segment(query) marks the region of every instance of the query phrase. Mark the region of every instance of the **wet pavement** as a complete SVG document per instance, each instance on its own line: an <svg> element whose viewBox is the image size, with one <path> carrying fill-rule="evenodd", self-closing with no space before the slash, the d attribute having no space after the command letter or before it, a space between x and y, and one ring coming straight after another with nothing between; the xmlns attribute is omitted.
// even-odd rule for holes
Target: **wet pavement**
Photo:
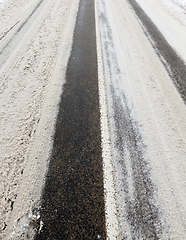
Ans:
<svg viewBox="0 0 186 240"><path fill-rule="evenodd" d="M105 228L104 195L103 188L103 179L101 149L100 117L99 110L98 82L97 69L96 38L95 33L94 4L94 0L81 0L74 34L73 47L69 61L66 76L66 83L64 86L60 104L54 139L54 144L45 186L43 192L41 212L41 219L44 224L42 230L35 237L36 240L45 239L106 239Z"/></svg>

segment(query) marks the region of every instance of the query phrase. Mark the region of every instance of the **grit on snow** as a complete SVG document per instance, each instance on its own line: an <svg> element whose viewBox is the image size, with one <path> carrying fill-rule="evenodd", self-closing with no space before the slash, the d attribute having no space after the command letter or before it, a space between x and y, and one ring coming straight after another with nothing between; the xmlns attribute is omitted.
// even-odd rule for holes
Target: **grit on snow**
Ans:
<svg viewBox="0 0 186 240"><path fill-rule="evenodd" d="M59 102L65 80L65 72L70 54L79 0L0 0L0 239L28 239L33 239L35 231L30 222L38 221L40 217L36 210L39 206L39 202L52 146L52 141ZM185 239L186 209L186 108L167 73L151 46L129 6L126 0L97 0L98 5L96 5L98 49L98 64L102 71L102 84L100 90L100 101L103 121L107 138L106 142L110 138L110 145L103 149L109 157L114 156L120 160L121 156L125 158L127 172L126 177L129 190L128 200L132 203L135 189L132 168L131 164L136 164L129 158L132 156L130 143L125 142L127 151L121 153L115 143L118 141L119 126L125 123L119 121L125 118L124 109L130 117L134 130L142 139L140 149L146 162L149 167L154 188L153 203L161 213L156 228L161 225L161 239ZM186 37L186 0L136 0L151 19L170 44L186 63L185 41ZM105 181L105 188L115 185L115 189L107 189L113 196L105 195L111 200L106 200L107 226L108 236L115 238L118 232L121 239L125 237L132 239L129 223L127 217L123 185L124 173L119 161L113 161L113 166L108 166L110 172L116 171L114 175L109 178L109 182ZM119 209L117 219L112 217L113 212L111 208L115 200L115 207ZM104 48L110 40L106 34L108 29L112 35L111 49ZM101 20L100 14L103 11L108 22L107 29ZM112 117L117 111L118 115L117 121ZM107 9L102 10L104 1ZM123 95L125 100L123 104Z"/></svg>

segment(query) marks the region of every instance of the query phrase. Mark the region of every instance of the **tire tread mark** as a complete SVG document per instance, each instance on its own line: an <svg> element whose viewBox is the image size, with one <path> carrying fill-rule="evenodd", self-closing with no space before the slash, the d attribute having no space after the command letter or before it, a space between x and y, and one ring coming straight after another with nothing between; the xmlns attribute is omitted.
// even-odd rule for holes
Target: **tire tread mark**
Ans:
<svg viewBox="0 0 186 240"><path fill-rule="evenodd" d="M152 46L169 75L173 82L176 88L184 102L186 105L186 65L184 61L168 42L166 39L149 17L135 0L127 0L127 1L131 7L135 14L145 34L149 40Z"/></svg>

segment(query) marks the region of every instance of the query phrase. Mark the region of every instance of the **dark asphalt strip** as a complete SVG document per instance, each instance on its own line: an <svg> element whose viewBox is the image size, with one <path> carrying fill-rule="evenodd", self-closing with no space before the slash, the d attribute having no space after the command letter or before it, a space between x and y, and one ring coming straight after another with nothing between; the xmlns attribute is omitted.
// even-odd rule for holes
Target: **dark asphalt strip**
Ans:
<svg viewBox="0 0 186 240"><path fill-rule="evenodd" d="M131 6L137 16L140 20L147 32L147 38L149 33L150 39L153 46L153 47L160 58L160 59L164 65L175 85L185 104L186 104L186 67L185 63L180 57L177 53L169 44L165 38L152 21L143 10L138 3L134 0L128 0L128 2Z"/></svg>
<svg viewBox="0 0 186 240"><path fill-rule="evenodd" d="M74 34L73 47L69 61L66 76L66 80L60 102L59 111L54 139L53 150L42 198L41 217L44 225L41 231L36 235L35 239L96 239L106 239L105 228L104 195L103 188L103 179L101 149L100 117L99 108L97 60L96 46L94 0L80 0L79 10Z"/></svg>

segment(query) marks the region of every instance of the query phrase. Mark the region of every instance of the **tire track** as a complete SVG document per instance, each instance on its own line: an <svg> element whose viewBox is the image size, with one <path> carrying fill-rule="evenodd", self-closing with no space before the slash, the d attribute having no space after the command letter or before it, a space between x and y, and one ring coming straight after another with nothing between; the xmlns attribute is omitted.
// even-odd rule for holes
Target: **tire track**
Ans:
<svg viewBox="0 0 186 240"><path fill-rule="evenodd" d="M40 0L31 12L26 18L27 19L18 22L5 34L8 36L2 36L7 38L3 40L5 43L3 45L0 49L0 70L2 67L6 62L8 58L11 53L17 46L29 30L32 25L35 21L38 15L41 14L42 9L43 11L44 5L49 1L45 0ZM17 25L17 26L15 29L14 27Z"/></svg>
<svg viewBox="0 0 186 240"><path fill-rule="evenodd" d="M159 211L157 207L154 203L154 193L155 187L151 179L149 161L145 156L146 149L140 131L139 123L134 120L131 113L131 110L128 104L128 100L125 95L125 90L121 91L122 82L125 81L125 74L119 60L116 42L114 38L114 28L111 15L110 3L103 0L99 1L99 10L100 26L102 39L103 59L105 71L105 78L107 94L109 122L112 148L112 162L114 169L114 176L116 193L117 211L117 215L119 223L119 231L118 233L119 239L158 239L162 232L161 227L161 223L159 219Z"/></svg>
<svg viewBox="0 0 186 240"><path fill-rule="evenodd" d="M186 65L184 61L178 54L171 46L167 41L163 35L149 17L135 0L127 0L127 1L133 10L139 21L142 28L144 32L148 38L162 63L165 67L168 73L176 87L185 104L186 104Z"/></svg>
<svg viewBox="0 0 186 240"><path fill-rule="evenodd" d="M81 0L80 2L76 25L72 50L67 69L66 76L67 81L64 88L60 104L54 139L53 149L42 200L41 215L43 226L42 230L37 235L35 239L106 239L105 228L105 219L103 181L101 143L99 104L97 62L96 45L94 0L87 1Z"/></svg>
<svg viewBox="0 0 186 240"><path fill-rule="evenodd" d="M65 81L65 73L71 49L73 33L78 6L78 0L59 0L57 1L48 1L43 10L35 20L33 24L20 43L12 53L6 63L7 75L6 82L1 91L1 137L1 144L3 147L1 153L1 169L4 174L1 174L0 188L3 201L1 203L1 230L0 234L6 239L32 239L38 219L38 206L37 204L41 195L41 191L48 165L48 160L52 145L52 140L54 132L54 127L58 109L58 105L63 85ZM10 167L7 167L8 163Z"/></svg>
<svg viewBox="0 0 186 240"><path fill-rule="evenodd" d="M112 149L116 195L118 211L117 215L119 222L119 239L168 239L172 238L181 239L185 239L185 189L185 131L186 133L185 114L186 108L182 99L156 52L152 47L152 43L143 32L147 32L127 1L117 0L100 1L99 6L100 20L107 95L108 111Z"/></svg>
<svg viewBox="0 0 186 240"><path fill-rule="evenodd" d="M33 36L38 33L38 29L40 28L40 24L37 23L42 21L47 18L46 17L49 13L47 9L47 5L51 6L51 2L48 0L43 0L38 2L34 8L28 10L23 20L20 20L16 27L11 30L7 36L3 39L1 44L0 65L1 82L0 83L1 91L3 91L6 87L6 81L8 77L12 72L15 67L22 55L23 57L28 46L28 43Z"/></svg>
<svg viewBox="0 0 186 240"><path fill-rule="evenodd" d="M0 39L1 40L15 27L19 22L18 20L14 25L1 36Z"/></svg>

